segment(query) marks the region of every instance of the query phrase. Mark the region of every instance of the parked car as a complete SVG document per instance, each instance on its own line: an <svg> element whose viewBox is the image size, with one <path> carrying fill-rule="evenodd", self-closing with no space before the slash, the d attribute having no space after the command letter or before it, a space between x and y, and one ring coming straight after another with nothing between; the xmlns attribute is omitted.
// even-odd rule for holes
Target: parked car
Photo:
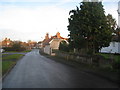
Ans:
<svg viewBox="0 0 120 90"><path fill-rule="evenodd" d="M0 49L1 54L2 53L6 51L4 49Z"/></svg>

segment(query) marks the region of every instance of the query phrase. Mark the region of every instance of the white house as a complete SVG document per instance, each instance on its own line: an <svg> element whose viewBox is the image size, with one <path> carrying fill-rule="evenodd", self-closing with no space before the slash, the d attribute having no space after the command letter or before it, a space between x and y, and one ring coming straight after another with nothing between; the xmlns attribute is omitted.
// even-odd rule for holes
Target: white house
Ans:
<svg viewBox="0 0 120 90"><path fill-rule="evenodd" d="M51 38L49 38L49 34L47 33L44 40L43 39L42 46L44 53L52 55L56 54L51 51L53 50L58 50L59 48L59 46L61 41L66 41L66 43L68 43L67 38L65 38L61 37L59 32L56 32L58 33L54 36L51 36Z"/></svg>
<svg viewBox="0 0 120 90"><path fill-rule="evenodd" d="M119 53L120 55L120 42L110 42L110 45L108 47L104 47L99 51L102 53Z"/></svg>
<svg viewBox="0 0 120 90"><path fill-rule="evenodd" d="M51 54L51 48L49 44L47 45L42 49L44 49L44 53L49 54Z"/></svg>

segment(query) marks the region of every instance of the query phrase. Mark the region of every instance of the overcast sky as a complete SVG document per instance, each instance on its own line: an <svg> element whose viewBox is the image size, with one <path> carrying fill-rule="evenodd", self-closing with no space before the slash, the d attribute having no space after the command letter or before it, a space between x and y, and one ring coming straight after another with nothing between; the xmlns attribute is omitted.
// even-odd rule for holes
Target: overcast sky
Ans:
<svg viewBox="0 0 120 90"><path fill-rule="evenodd" d="M70 10L75 9L77 5L78 7L81 0L0 0L0 39L4 39L6 37L10 38L13 40L19 40L24 41L31 40L38 41L43 40L45 35L47 32L51 35L55 35L58 32L60 32L62 37L67 37L69 33L67 29L69 13ZM103 3L106 14L111 13L113 16L117 21L118 23L118 16L117 12L118 6L118 1L120 0L109 1L111 0L103 0Z"/></svg>

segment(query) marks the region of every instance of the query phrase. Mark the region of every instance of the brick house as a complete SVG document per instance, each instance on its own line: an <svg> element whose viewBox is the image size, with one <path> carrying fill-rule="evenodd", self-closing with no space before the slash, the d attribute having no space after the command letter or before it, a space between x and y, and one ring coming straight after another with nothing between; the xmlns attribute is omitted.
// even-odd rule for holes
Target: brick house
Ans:
<svg viewBox="0 0 120 90"><path fill-rule="evenodd" d="M5 38L2 42L2 47L11 47L13 43L12 39L11 41L10 38Z"/></svg>

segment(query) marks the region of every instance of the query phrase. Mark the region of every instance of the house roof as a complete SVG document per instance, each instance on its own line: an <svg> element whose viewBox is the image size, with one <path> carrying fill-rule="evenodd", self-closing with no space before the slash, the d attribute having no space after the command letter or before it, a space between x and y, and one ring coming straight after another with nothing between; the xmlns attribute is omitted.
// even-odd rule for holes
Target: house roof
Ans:
<svg viewBox="0 0 120 90"><path fill-rule="evenodd" d="M49 38L49 34L47 33L45 37L45 38L42 43L43 43L43 46L48 45L51 40L56 39L62 39L67 40L67 38L65 38L61 37L59 32L57 32L55 36L51 36L51 38Z"/></svg>

